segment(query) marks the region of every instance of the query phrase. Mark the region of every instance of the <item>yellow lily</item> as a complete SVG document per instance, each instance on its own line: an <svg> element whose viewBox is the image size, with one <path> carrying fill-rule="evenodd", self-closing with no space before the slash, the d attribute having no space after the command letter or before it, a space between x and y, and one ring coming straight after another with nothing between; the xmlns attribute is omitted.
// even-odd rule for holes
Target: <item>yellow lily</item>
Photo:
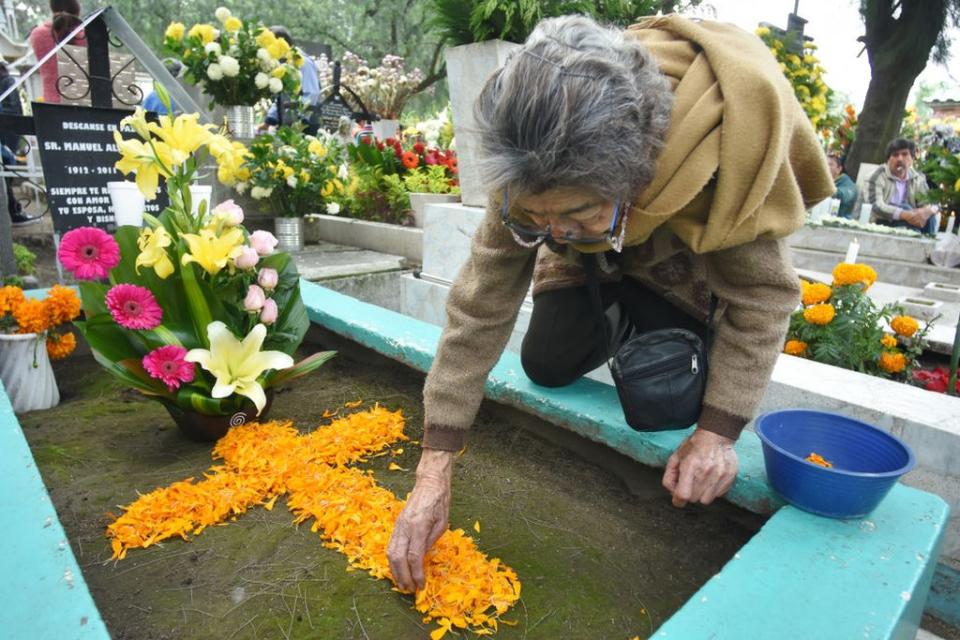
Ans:
<svg viewBox="0 0 960 640"><path fill-rule="evenodd" d="M266 404L265 393L258 379L265 371L272 369L284 369L293 366L294 362L292 357L280 351L260 351L266 335L266 326L258 323L242 341L238 340L222 321L214 321L206 328L211 349L193 349L186 354L185 360L196 363L215 376L216 381L211 393L212 398L225 398L235 393L245 396L255 404L258 416Z"/></svg>
<svg viewBox="0 0 960 640"><path fill-rule="evenodd" d="M155 200L159 182L159 176L170 177L172 170L186 160L186 156L162 142L154 141L152 145L133 139L124 140L119 131L114 131L114 139L121 157L115 164L116 168L124 174L135 173L138 187L147 200Z"/></svg>
<svg viewBox="0 0 960 640"><path fill-rule="evenodd" d="M181 264L186 265L192 262L199 264L209 274L214 275L226 267L229 261L240 255L244 241L243 232L237 228L231 228L218 237L211 229L201 229L198 234L180 234L187 243L190 251L182 256Z"/></svg>
<svg viewBox="0 0 960 640"><path fill-rule="evenodd" d="M213 125L200 125L198 121L199 114L189 114L179 115L174 119L167 115L160 116L160 123L148 123L147 126L150 131L173 149L178 150L189 156L201 147L209 143L214 134L210 130Z"/></svg>
<svg viewBox="0 0 960 640"><path fill-rule="evenodd" d="M148 125L146 118L146 112L143 108L138 106L133 115L123 118L120 122L120 128L130 126L139 135L145 140L150 140L150 135Z"/></svg>
<svg viewBox="0 0 960 640"><path fill-rule="evenodd" d="M158 278L165 279L174 272L174 266L165 249L172 243L172 238L163 226L159 226L155 229L146 228L140 234L137 241L138 246L141 251L136 260L135 267L138 274L140 266L153 267Z"/></svg>

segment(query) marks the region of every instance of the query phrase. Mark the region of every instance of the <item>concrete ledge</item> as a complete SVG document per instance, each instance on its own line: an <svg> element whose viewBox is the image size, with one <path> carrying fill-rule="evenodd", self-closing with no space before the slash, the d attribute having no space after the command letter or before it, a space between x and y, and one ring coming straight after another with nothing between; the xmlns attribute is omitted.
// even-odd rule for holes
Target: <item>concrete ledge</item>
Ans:
<svg viewBox="0 0 960 640"><path fill-rule="evenodd" d="M0 576L4 576L0 584L0 628L4 638L35 638L110 639L109 635L92 598L33 458L8 398L0 383L0 481L0 512L2 519L0 530Z"/></svg>
<svg viewBox="0 0 960 640"><path fill-rule="evenodd" d="M940 550L949 510L941 498L898 484L868 520L839 521L820 518L788 506L780 509L728 565L658 631L656 637L703 638L771 638L782 640L817 638L913 639L916 634ZM624 424L614 388L585 378L560 390L536 387L523 376L518 356L507 351L493 369L486 385L487 396L537 415L588 438L603 443L647 465L661 466L687 432L636 433ZM440 334L440 328L348 297L312 283L300 283L310 319L339 334L423 371L430 367ZM727 500L758 513L770 513L783 504L766 482L759 440L752 432L745 432L736 446L742 467Z"/></svg>
<svg viewBox="0 0 960 640"><path fill-rule="evenodd" d="M366 249L383 253L401 256L420 265L423 260L423 230L418 228L332 216L323 214L312 214L304 217L304 236L307 243L321 241Z"/></svg>
<svg viewBox="0 0 960 640"><path fill-rule="evenodd" d="M894 259L898 261L925 264L933 250L936 241L931 238L911 238L866 231L824 226L816 226L806 225L790 236L787 241L791 247L813 249L841 254L838 263L845 255L849 244L855 237L859 243L859 257L866 258ZM862 258L860 262L871 262Z"/></svg>

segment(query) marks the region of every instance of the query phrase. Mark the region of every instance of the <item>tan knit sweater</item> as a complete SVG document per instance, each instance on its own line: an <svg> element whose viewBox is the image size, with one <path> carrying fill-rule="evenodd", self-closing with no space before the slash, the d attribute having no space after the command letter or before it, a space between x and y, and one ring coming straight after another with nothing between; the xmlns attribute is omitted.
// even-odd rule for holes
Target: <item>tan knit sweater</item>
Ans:
<svg viewBox="0 0 960 640"><path fill-rule="evenodd" d="M834 188L814 132L773 58L756 37L730 25L689 21L673 16L643 21L628 32L648 47L673 85L675 99L664 151L658 160L655 179L635 198L627 229L626 245L618 271L607 277L630 276L643 282L689 313L704 315L709 291L717 295L724 309L716 323L703 411L698 427L736 438L759 404L782 346L789 316L799 300L799 285L783 238L803 224L806 206L829 196ZM461 448L481 402L486 377L505 347L536 266L534 292L584 283L575 252L565 258L520 247L499 220L498 203L493 199L473 240L471 255L458 276L447 303L448 322L425 386L425 447L452 450ZM582 251L595 251L600 247L576 247Z"/></svg>

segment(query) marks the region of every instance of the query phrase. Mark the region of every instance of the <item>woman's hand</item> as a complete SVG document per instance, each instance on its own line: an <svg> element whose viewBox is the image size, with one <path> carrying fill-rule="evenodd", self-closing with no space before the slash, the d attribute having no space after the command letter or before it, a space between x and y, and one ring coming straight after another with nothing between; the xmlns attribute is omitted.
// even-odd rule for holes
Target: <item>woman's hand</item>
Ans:
<svg viewBox="0 0 960 640"><path fill-rule="evenodd" d="M416 473L416 483L395 525L387 552L390 568L397 586L403 591L410 592L421 589L425 586L424 560L426 553L447 529L451 496L451 486L454 452L434 449L424 449Z"/></svg>
<svg viewBox="0 0 960 640"><path fill-rule="evenodd" d="M729 490L735 480L738 468L738 460L733 445L734 441L727 437L698 428L678 448L669 458L663 478L663 486L673 495L673 504L678 507L683 507L689 502L700 502L706 505Z"/></svg>

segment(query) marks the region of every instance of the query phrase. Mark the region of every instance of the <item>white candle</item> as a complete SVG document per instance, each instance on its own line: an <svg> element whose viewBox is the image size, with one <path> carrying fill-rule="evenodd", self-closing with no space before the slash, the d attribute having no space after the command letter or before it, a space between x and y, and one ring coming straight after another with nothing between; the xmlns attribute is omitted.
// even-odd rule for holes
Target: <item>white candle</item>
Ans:
<svg viewBox="0 0 960 640"><path fill-rule="evenodd" d="M951 214L948 218L946 229L946 234L951 234L954 228L956 220L956 216L951 212Z"/></svg>
<svg viewBox="0 0 960 640"><path fill-rule="evenodd" d="M859 249L859 243L857 238L855 238L849 243L844 262L850 264L855 264Z"/></svg>

